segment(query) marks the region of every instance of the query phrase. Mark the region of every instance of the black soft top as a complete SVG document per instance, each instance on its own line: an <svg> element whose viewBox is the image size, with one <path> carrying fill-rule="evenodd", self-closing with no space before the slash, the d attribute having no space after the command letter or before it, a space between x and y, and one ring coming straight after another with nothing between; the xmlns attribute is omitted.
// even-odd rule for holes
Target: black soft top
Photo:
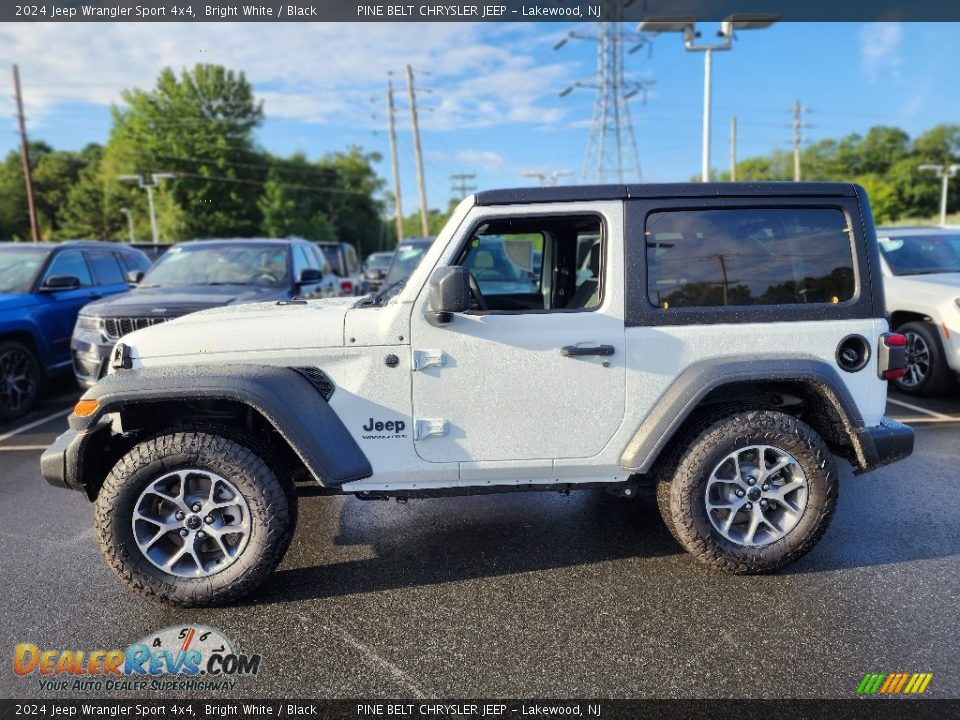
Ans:
<svg viewBox="0 0 960 720"><path fill-rule="evenodd" d="M541 187L529 187L483 191L476 194L476 204L481 205L494 205L631 199L640 198L741 197L856 196L856 187L849 183L823 182L780 182L732 182L621 184Z"/></svg>

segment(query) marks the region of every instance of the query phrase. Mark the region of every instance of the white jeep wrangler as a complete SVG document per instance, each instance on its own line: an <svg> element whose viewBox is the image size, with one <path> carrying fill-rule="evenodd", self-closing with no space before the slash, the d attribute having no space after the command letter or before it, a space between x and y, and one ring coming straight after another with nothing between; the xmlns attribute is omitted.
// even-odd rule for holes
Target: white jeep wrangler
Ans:
<svg viewBox="0 0 960 720"><path fill-rule="evenodd" d="M329 492L376 498L603 487L630 497L644 484L655 485L662 516L676 539L699 560L722 570L745 574L775 570L807 553L827 528L839 494L834 454L861 472L906 456L913 450L913 431L884 417L886 381L904 371L904 338L887 332L876 239L866 195L850 184L774 183L561 187L483 192L464 201L407 282L363 298L263 303L202 312L128 335L113 351L111 373L84 394L69 419L70 428L41 457L46 480L82 491L96 503L96 532L108 563L132 590L169 604L208 606L236 599L263 582L284 555L295 527L297 481L313 480ZM516 260L524 252L543 254L539 268ZM587 252L590 277L577 278Z"/></svg>

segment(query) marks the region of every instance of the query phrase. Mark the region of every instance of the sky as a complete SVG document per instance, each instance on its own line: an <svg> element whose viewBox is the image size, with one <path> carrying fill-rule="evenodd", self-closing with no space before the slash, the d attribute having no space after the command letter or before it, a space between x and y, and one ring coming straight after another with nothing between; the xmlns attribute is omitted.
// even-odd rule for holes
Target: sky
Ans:
<svg viewBox="0 0 960 720"><path fill-rule="evenodd" d="M596 91L583 87L562 98L559 93L576 81L592 82L596 68L596 44L574 40L555 51L556 43L572 30L585 35L597 29L586 24L536 23L464 24L116 23L96 24L36 23L0 25L0 154L17 148L10 65L19 63L30 137L64 150L108 140L111 107L125 87L150 88L162 67L181 68L208 61L243 71L264 104L266 119L255 135L259 146L279 155L300 151L313 158L354 145L383 154L377 172L391 183L385 107L387 73L411 64L418 73L421 131L429 206L443 209L454 195L450 175L470 172L478 189L536 184L525 172L571 171L565 181L580 182ZM731 51L714 54L712 167L728 168L730 116L737 116L739 159L790 147L790 109L796 99L809 109L804 134L808 142L865 131L875 124L897 125L912 135L940 122L960 123L960 89L954 60L960 40L959 23L779 23L768 29L740 32ZM625 60L625 74L636 81L654 81L644 101L641 94L629 102L644 182L684 181L700 174L704 54L686 52L678 35L659 36ZM413 213L418 202L405 80L397 76L398 138L404 211ZM716 30L709 22L700 27L706 40Z"/></svg>

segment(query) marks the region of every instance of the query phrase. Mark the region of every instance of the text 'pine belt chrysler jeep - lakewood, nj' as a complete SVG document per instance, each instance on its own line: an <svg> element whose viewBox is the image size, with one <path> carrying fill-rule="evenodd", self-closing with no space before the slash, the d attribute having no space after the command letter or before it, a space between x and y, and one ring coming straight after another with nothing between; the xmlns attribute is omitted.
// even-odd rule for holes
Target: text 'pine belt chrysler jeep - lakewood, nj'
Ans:
<svg viewBox="0 0 960 720"><path fill-rule="evenodd" d="M860 473L907 456L914 449L912 429L883 417L887 380L903 374L905 338L888 332L875 232L866 194L856 185L817 183L707 184L556 187L482 192L463 201L409 279L362 298L281 301L209 310L132 333L114 347L110 373L80 398L64 432L41 457L46 480L81 491L94 502L96 531L106 560L126 585L149 598L176 605L213 605L239 598L265 580L284 555L295 527L297 481L311 480L330 491L371 499L466 494L510 490L606 488L628 497L644 484L654 485L663 519L682 547L711 567L736 573L770 572L804 555L824 533L837 505L837 455ZM516 260L516 246L541 255L540 266Z"/></svg>

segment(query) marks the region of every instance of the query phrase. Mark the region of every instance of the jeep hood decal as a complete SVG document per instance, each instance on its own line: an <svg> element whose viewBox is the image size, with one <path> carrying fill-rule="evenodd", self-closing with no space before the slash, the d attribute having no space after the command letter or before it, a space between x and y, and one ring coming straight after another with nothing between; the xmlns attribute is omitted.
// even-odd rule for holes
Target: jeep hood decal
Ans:
<svg viewBox="0 0 960 720"><path fill-rule="evenodd" d="M344 316L356 298L334 298L319 300L260 303L223 307L195 313L127 335L122 339L135 359L262 350L267 347L273 350L332 347L344 346Z"/></svg>

